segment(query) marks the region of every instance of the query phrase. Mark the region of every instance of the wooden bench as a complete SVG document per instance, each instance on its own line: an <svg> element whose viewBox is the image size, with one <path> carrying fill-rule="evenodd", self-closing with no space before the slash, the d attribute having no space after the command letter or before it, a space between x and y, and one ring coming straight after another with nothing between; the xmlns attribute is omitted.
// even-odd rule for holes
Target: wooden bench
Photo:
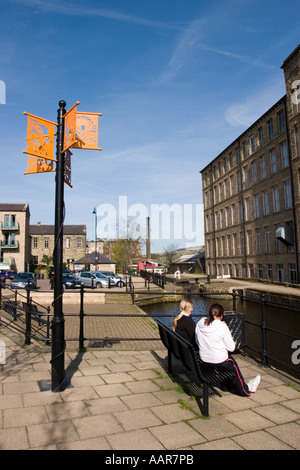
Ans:
<svg viewBox="0 0 300 470"><path fill-rule="evenodd" d="M157 323L161 340L168 351L168 371L172 373L172 355L181 362L188 371L193 372L200 383L201 386L202 396L196 396L196 399L201 411L204 416L209 416L209 394L216 393L216 391L211 389L215 386L219 386L222 381L235 376L235 373L221 370L216 366L205 363L201 360L198 351L195 350L193 346L182 337L176 333L162 322L156 318L154 318ZM202 398L202 404L200 399L200 398Z"/></svg>

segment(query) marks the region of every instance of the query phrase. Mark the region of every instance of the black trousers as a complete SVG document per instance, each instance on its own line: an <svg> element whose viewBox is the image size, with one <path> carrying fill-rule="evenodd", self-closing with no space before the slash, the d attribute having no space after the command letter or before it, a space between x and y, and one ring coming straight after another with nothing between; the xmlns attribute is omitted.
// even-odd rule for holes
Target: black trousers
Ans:
<svg viewBox="0 0 300 470"><path fill-rule="evenodd" d="M234 372L235 376L226 380L221 383L221 388L234 394L241 396L250 396L248 385L246 384L238 366L235 360L230 356L229 356L227 360L221 363L214 364L219 368L227 371Z"/></svg>

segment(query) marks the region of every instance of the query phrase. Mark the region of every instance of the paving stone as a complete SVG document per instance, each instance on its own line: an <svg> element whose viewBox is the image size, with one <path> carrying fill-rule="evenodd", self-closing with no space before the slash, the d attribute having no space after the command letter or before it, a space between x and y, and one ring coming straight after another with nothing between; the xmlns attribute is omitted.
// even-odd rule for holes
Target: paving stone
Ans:
<svg viewBox="0 0 300 470"><path fill-rule="evenodd" d="M169 450L174 449L182 449L188 446L192 446L201 443L205 441L205 438L189 425L183 422L178 423L174 423L150 428L151 433L161 442L165 449Z"/></svg>
<svg viewBox="0 0 300 470"><path fill-rule="evenodd" d="M295 449L300 450L300 424L294 422L294 423L283 424L272 428L268 428L268 432L279 439L284 442L288 445Z"/></svg>
<svg viewBox="0 0 300 470"><path fill-rule="evenodd" d="M107 439L113 450L165 450L165 448L153 434L149 430L143 429L139 429L139 430L124 432L117 434L107 436Z"/></svg>
<svg viewBox="0 0 300 470"><path fill-rule="evenodd" d="M256 431L251 433L247 433L237 436L231 438L244 449L247 450L292 450L292 447L286 444L280 440L273 436L267 432L262 430L260 431Z"/></svg>
<svg viewBox="0 0 300 470"><path fill-rule="evenodd" d="M124 412L114 413L114 415L117 419L122 425L126 431L128 431L146 428L162 424L162 422L157 415L154 414L151 410L147 409L137 409L139 410L122 411Z"/></svg>
<svg viewBox="0 0 300 470"><path fill-rule="evenodd" d="M300 419L300 414L296 413L295 412L280 404L272 404L270 405L266 405L255 408L254 409L255 412L260 414L274 423L281 424L289 422L294 421L298 418Z"/></svg>
<svg viewBox="0 0 300 470"><path fill-rule="evenodd" d="M95 438L101 436L105 436L116 433L122 433L123 429L114 416L110 414L104 415L98 415L85 417L72 420L80 439L84 439ZM77 439L73 439L78 441L78 436Z"/></svg>
<svg viewBox="0 0 300 470"><path fill-rule="evenodd" d="M46 411L44 406L36 406L32 407L9 409L4 410L3 415L3 428L21 427L26 426L33 424L45 423L49 421Z"/></svg>
<svg viewBox="0 0 300 470"><path fill-rule="evenodd" d="M210 419L205 419L191 420L190 425L198 432L208 441L213 441L239 434L241 432L239 428L222 416L215 416Z"/></svg>
<svg viewBox="0 0 300 470"><path fill-rule="evenodd" d="M267 428L275 424L265 418L259 414L251 410L245 410L237 412L227 414L223 416L225 418L236 426L240 429L245 432L250 432L258 430Z"/></svg>

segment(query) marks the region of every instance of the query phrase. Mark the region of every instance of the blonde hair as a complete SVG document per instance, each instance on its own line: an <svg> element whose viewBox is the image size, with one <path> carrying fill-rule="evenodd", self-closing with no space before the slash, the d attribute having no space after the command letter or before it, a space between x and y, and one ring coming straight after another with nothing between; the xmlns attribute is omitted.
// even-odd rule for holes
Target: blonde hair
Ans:
<svg viewBox="0 0 300 470"><path fill-rule="evenodd" d="M176 329L178 320L185 314L183 313L188 313L191 307L193 307L193 302L188 299L183 299L180 303L180 308L181 312L173 319L172 326L173 331L177 330Z"/></svg>

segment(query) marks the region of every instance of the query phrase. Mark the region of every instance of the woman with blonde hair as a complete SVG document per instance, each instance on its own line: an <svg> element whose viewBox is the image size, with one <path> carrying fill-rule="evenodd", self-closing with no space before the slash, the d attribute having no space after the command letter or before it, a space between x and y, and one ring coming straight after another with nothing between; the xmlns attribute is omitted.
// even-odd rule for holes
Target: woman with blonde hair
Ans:
<svg viewBox="0 0 300 470"><path fill-rule="evenodd" d="M194 322L191 317L193 309L193 302L188 299L183 299L180 303L180 312L173 320L172 324L172 328L175 332L181 336L193 345L195 349L198 349L195 338L195 328L196 326Z"/></svg>

